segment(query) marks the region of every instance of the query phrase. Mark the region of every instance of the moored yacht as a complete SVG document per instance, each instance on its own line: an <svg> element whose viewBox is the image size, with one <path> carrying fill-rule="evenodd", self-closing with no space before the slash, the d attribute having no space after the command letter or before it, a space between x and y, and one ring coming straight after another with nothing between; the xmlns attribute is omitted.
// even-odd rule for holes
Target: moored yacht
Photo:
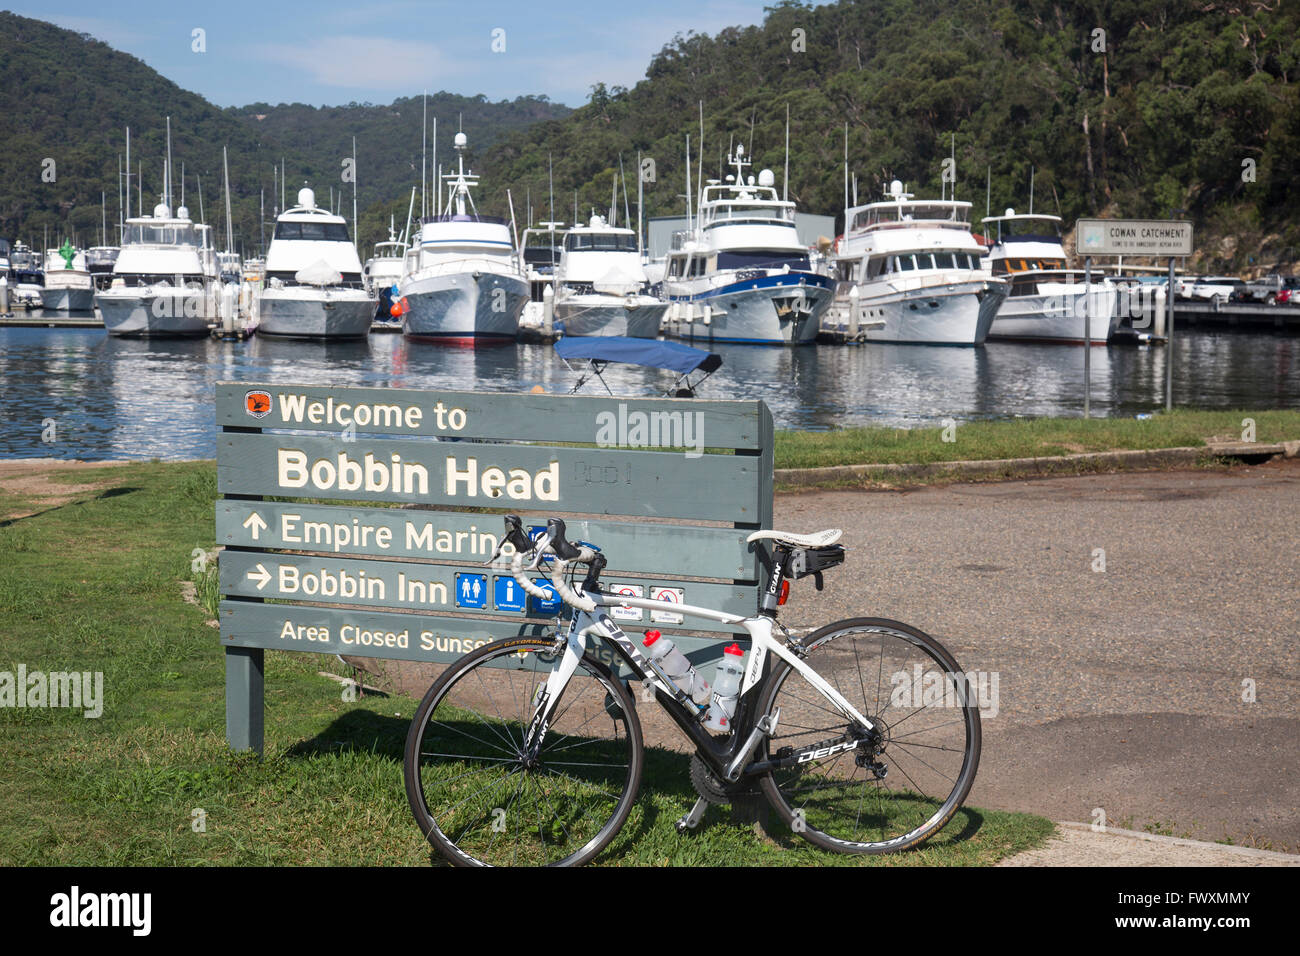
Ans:
<svg viewBox="0 0 1300 956"><path fill-rule="evenodd" d="M96 292L94 299L109 334L125 336L146 335L174 336L205 335L218 316L217 263L209 226L193 223L185 206L178 207L174 216L165 201L155 207L153 215L126 219L123 244L114 265L110 287Z"/></svg>
<svg viewBox="0 0 1300 956"><path fill-rule="evenodd" d="M503 219L478 214L469 191L478 185L478 177L464 168L465 133L456 133L454 144L458 154L458 172L443 175L448 183L448 198L443 212L421 220L420 232L406 256L398 293L405 306L403 317L405 335L446 344L473 345L505 344L516 339L521 311L529 300L529 286L515 252L510 225Z"/></svg>
<svg viewBox="0 0 1300 956"><path fill-rule="evenodd" d="M965 346L982 346L1006 293L1006 280L985 274L980 262L981 247L969 229L970 202L950 200L916 200L895 180L885 200L851 208L846 213L847 226L836 261L836 273L840 281L840 294L847 295L855 288L864 341Z"/></svg>
<svg viewBox="0 0 1300 956"><path fill-rule="evenodd" d="M586 226L574 226L564 236L561 256L555 272L554 322L563 324L564 335L572 336L619 336L639 338L657 338L668 302L650 294L634 230L610 226L602 217L594 215Z"/></svg>
<svg viewBox="0 0 1300 956"><path fill-rule="evenodd" d="M16 241L10 253L10 270L11 300L14 304L30 307L39 307L41 303L41 295L44 283L44 273L39 255L22 241Z"/></svg>
<svg viewBox="0 0 1300 956"><path fill-rule="evenodd" d="M298 192L297 204L279 215L265 261L266 280L256 302L257 334L301 338L360 338L368 335L375 312L377 298L365 289L361 274L361 264L344 219L316 206L313 190L305 187Z"/></svg>
<svg viewBox="0 0 1300 956"><path fill-rule="evenodd" d="M87 267L85 252L73 249L66 240L61 248L47 250L45 257L44 282L41 293L42 306L45 311L82 312L93 310L95 287Z"/></svg>
<svg viewBox="0 0 1300 956"><path fill-rule="evenodd" d="M1060 235L1061 217L1041 214L1018 214L1009 207L1002 216L987 217L982 221L991 274L1008 280L1009 290L990 329L989 338L1081 344L1085 339L1085 323L1091 344L1105 345L1119 319L1116 307L1117 285L1097 272L1086 292L1082 273L1065 269L1066 258Z"/></svg>
<svg viewBox="0 0 1300 956"><path fill-rule="evenodd" d="M362 270L362 276L367 288L378 299L374 322L383 328L401 329L400 317L394 317L391 310L395 288L400 280L407 244L396 236L394 223L390 220L389 239L375 243L372 256L366 260Z"/></svg>
<svg viewBox="0 0 1300 956"><path fill-rule="evenodd" d="M107 288L111 285L113 268L120 251L119 247L98 246L87 249L85 253L85 263L96 291Z"/></svg>
<svg viewBox="0 0 1300 956"><path fill-rule="evenodd" d="M699 194L699 216L694 231L675 235L661 286L668 303L666 333L694 342L799 345L813 342L819 330L820 317L832 300L834 280L811 269L808 250L800 243L795 224L795 203L779 198L770 169L746 178L744 147L738 144L729 162L737 171L723 183L710 179Z"/></svg>
<svg viewBox="0 0 1300 956"><path fill-rule="evenodd" d="M531 295L520 314L519 333L550 335L553 330L556 274L559 262L563 255L563 238L567 230L565 223L545 221L525 230L520 241L522 265Z"/></svg>

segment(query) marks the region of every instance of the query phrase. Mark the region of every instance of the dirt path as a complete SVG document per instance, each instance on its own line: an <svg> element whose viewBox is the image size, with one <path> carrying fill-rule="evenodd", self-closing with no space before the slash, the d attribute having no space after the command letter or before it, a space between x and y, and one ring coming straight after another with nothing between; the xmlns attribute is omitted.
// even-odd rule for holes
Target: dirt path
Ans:
<svg viewBox="0 0 1300 956"><path fill-rule="evenodd" d="M112 483L108 479L86 482L74 482L56 479L82 472L127 464L127 462L92 462L52 459L0 459L0 521L10 520L35 514L66 503L85 493L99 491Z"/></svg>

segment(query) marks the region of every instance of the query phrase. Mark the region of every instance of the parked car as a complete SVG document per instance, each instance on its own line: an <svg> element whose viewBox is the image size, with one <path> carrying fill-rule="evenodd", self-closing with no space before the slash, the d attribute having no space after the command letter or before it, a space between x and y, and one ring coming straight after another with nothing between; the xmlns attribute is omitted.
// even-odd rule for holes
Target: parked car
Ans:
<svg viewBox="0 0 1300 956"><path fill-rule="evenodd" d="M1300 293L1296 293L1300 288L1300 277L1296 277L1292 276L1285 279L1283 287L1276 293L1272 304L1280 304L1300 305Z"/></svg>
<svg viewBox="0 0 1300 956"><path fill-rule="evenodd" d="M1276 300L1276 295L1285 286L1285 278L1277 273L1272 274L1248 281L1249 298L1255 300L1273 304Z"/></svg>
<svg viewBox="0 0 1300 956"><path fill-rule="evenodd" d="M1249 282L1237 280L1233 286L1233 290L1228 297L1228 302L1239 303L1252 303L1257 302L1255 290L1251 289Z"/></svg>

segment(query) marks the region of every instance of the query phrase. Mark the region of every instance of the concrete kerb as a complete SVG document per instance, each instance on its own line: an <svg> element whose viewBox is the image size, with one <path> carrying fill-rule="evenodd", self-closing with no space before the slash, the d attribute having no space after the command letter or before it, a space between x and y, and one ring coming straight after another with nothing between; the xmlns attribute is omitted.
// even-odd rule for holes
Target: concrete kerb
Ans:
<svg viewBox="0 0 1300 956"><path fill-rule="evenodd" d="M1300 440L1277 443L1239 443L1193 447L1079 453L1061 456L898 464L892 463L842 465L814 468L776 469L775 476L778 485L786 487L809 487L835 483L878 480L900 480L939 477L953 478L1008 477L1077 473L1081 467L1129 470L1192 466L1215 458L1269 457L1280 455L1290 458L1300 455Z"/></svg>
<svg viewBox="0 0 1300 956"><path fill-rule="evenodd" d="M997 867L1249 867L1300 866L1300 856L1287 853L1159 835L1111 827L1095 830L1090 823L1058 822L1056 834L1043 847L1018 853L999 861Z"/></svg>

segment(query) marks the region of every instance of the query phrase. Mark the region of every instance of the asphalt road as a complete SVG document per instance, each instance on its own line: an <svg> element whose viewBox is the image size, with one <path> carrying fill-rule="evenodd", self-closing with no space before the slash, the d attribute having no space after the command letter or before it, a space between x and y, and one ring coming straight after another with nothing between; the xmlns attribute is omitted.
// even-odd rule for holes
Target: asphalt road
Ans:
<svg viewBox="0 0 1300 956"><path fill-rule="evenodd" d="M997 714L985 714L983 756L971 804L1036 812L1052 818L1113 826L1290 852L1300 851L1300 460L1225 470L1133 473L886 491L801 492L777 496L775 525L791 532L843 527L850 556L819 595L808 578L796 583L783 620L789 625L813 625L848 616L880 616L908 622L943 640L964 668L998 675Z"/></svg>

